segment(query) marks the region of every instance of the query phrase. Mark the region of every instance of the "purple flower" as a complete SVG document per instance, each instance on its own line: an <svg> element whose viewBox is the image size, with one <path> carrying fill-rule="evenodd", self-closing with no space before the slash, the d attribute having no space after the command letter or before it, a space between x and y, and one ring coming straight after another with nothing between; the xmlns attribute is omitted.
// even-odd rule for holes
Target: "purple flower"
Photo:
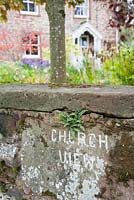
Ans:
<svg viewBox="0 0 134 200"><path fill-rule="evenodd" d="M23 60L22 58L22 65L29 65L31 67L42 68L46 68L50 66L50 62L48 60L34 59L28 59L24 58Z"/></svg>

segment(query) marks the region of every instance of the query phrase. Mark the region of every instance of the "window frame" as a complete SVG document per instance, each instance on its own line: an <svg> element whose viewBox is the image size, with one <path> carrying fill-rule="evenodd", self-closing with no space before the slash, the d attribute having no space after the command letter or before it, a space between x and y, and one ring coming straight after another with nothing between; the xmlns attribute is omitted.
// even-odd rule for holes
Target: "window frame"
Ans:
<svg viewBox="0 0 134 200"><path fill-rule="evenodd" d="M20 14L27 15L39 15L39 6L35 4L35 2L31 0L23 0L23 3L27 3L28 7L28 10L26 11L22 10L21 9ZM29 6L30 3L33 3L35 7L35 11L30 11Z"/></svg>
<svg viewBox="0 0 134 200"><path fill-rule="evenodd" d="M30 37L29 41L30 40L28 44L25 44L23 41L22 44L24 48L25 48L23 52L23 56L21 57L26 58L33 59L31 58L35 59L33 58L37 59L35 58L41 58L41 37L39 33L33 32L31 33L28 34L29 38ZM32 44L32 40L31 35L33 34L37 35L37 44ZM37 46L38 55L37 53L37 55L33 55L32 52L32 46ZM27 50L26 47L29 47L30 49L30 54L27 54L26 51Z"/></svg>
<svg viewBox="0 0 134 200"><path fill-rule="evenodd" d="M75 6L74 11L74 18L88 18L89 16L89 0L85 0L85 2L81 4ZM84 13L86 14L81 15L83 14L75 14L75 11L77 8L80 9L80 13L83 12L81 11L85 9Z"/></svg>
<svg viewBox="0 0 134 200"><path fill-rule="evenodd" d="M80 40L79 45L81 49L85 49L89 48L89 37L90 36L86 35L83 34L80 38ZM82 39L85 38L87 39L87 46L83 46L82 43Z"/></svg>

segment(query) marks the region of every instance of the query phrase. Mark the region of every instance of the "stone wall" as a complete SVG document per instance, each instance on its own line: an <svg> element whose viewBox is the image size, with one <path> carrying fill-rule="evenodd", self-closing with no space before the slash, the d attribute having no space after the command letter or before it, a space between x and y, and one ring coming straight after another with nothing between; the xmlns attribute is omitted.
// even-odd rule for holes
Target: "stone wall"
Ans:
<svg viewBox="0 0 134 200"><path fill-rule="evenodd" d="M42 85L5 85L0 87L0 199L6 200L66 200L134 200L134 87L112 87L68 88L57 88L53 89ZM69 120L77 115L77 119L71 127ZM69 116L68 120L60 120L63 114ZM80 111L84 113L80 116ZM82 121L82 127L79 126Z"/></svg>

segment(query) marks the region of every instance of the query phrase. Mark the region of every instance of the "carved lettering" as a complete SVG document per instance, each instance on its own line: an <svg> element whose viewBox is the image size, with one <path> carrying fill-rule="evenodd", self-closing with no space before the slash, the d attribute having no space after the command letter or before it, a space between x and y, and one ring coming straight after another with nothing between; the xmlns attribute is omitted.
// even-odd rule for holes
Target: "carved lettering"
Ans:
<svg viewBox="0 0 134 200"><path fill-rule="evenodd" d="M78 145L86 145L86 137L85 133L81 132L78 132Z"/></svg>
<svg viewBox="0 0 134 200"><path fill-rule="evenodd" d="M95 133L94 135L93 133L89 135L89 146L95 148L96 146L96 138Z"/></svg>
<svg viewBox="0 0 134 200"><path fill-rule="evenodd" d="M55 142L56 142L56 138L53 136L55 135L57 131L54 129L52 129L51 138L52 141Z"/></svg>
<svg viewBox="0 0 134 200"><path fill-rule="evenodd" d="M102 144L104 146L107 151L108 149L108 136L107 135L101 136L103 135L99 135L99 147L102 148Z"/></svg>

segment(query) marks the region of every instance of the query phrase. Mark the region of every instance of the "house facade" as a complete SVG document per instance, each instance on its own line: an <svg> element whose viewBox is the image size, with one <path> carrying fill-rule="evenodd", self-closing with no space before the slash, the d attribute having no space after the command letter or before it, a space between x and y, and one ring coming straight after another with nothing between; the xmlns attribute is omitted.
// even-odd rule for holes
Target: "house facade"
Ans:
<svg viewBox="0 0 134 200"><path fill-rule="evenodd" d="M44 48L49 47L49 22L47 14L45 10L45 6L37 6L33 1L29 0L23 0L24 4L24 8L21 12L11 11L8 14L8 22L0 24L0 60L16 60L22 58L31 59L46 59L43 51ZM81 52L86 51L94 57L101 51L106 43L117 43L118 39L118 33L116 29L110 27L109 24L110 11L100 2L96 2L93 0L85 0L84 4L78 5L74 8L70 8L66 6L66 22L65 24L66 36L72 36L72 42L77 45Z"/></svg>

